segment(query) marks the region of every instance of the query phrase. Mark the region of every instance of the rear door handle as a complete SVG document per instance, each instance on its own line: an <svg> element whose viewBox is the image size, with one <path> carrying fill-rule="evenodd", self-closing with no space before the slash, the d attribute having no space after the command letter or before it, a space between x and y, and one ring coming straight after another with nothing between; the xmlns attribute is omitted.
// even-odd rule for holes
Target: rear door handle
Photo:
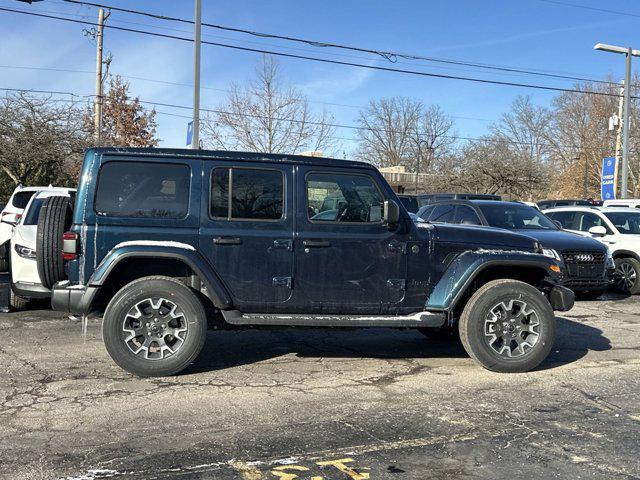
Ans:
<svg viewBox="0 0 640 480"><path fill-rule="evenodd" d="M215 237L214 240L214 244L223 245L237 245L241 244L241 239L238 237Z"/></svg>
<svg viewBox="0 0 640 480"><path fill-rule="evenodd" d="M325 247L330 247L330 242L326 240L303 240L303 246L306 247L312 247L316 248Z"/></svg>

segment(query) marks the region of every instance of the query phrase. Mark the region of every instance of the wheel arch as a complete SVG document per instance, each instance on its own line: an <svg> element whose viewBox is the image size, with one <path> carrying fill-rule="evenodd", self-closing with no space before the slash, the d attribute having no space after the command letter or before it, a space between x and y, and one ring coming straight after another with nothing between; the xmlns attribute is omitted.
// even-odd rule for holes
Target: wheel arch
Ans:
<svg viewBox="0 0 640 480"><path fill-rule="evenodd" d="M231 298L223 284L211 267L196 251L174 247L160 248L144 246L128 246L110 251L94 272L89 280L88 285L95 288L95 294L91 302L91 309L98 309L105 306L113 295L126 284L143 277L160 275L178 279L183 283L201 293L208 298L214 307L221 309L229 309L232 305Z"/></svg>
<svg viewBox="0 0 640 480"><path fill-rule="evenodd" d="M620 249L622 250L617 250L612 253L614 259L623 258L634 258L639 261L640 261L640 255L637 253L630 250Z"/></svg>
<svg viewBox="0 0 640 480"><path fill-rule="evenodd" d="M482 253L468 252L467 258L459 257L451 264L443 276L433 289L427 301L427 309L434 310L443 310L449 313L449 322L454 323L460 312L473 293L490 281L500 279L507 279L523 281L539 289L547 282L553 283L557 274L549 268L556 263L552 259L540 256L535 256L527 252L492 252L488 255Z"/></svg>

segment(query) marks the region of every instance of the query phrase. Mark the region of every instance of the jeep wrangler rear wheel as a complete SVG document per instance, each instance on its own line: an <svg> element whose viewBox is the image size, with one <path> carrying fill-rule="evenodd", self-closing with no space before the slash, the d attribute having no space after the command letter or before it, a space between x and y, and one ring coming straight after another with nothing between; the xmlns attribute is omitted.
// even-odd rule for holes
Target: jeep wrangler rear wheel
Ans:
<svg viewBox="0 0 640 480"><path fill-rule="evenodd" d="M117 292L106 309L102 327L105 346L112 360L125 370L139 376L164 376L176 374L192 363L200 352L205 342L207 327L206 313L202 304L194 292L182 283L169 277L156 276L141 278L130 283Z"/></svg>
<svg viewBox="0 0 640 480"><path fill-rule="evenodd" d="M555 320L552 308L542 293L532 286L523 282L505 279L489 282L476 291L469 300L464 309L459 322L459 332L464 347L469 355L487 369L497 372L526 372L538 366L547 356L553 345L555 337Z"/></svg>

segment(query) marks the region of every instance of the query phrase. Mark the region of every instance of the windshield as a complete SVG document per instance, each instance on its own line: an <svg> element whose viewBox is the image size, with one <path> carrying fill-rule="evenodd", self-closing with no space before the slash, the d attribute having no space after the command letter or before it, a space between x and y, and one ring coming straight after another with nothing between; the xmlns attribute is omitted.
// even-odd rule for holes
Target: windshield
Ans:
<svg viewBox="0 0 640 480"><path fill-rule="evenodd" d="M640 234L640 212L630 211L628 212L604 212L605 216L611 221L621 234Z"/></svg>
<svg viewBox="0 0 640 480"><path fill-rule="evenodd" d="M407 211L411 213L415 213L418 211L419 207L417 198L413 197L399 197L400 200L407 210Z"/></svg>
<svg viewBox="0 0 640 480"><path fill-rule="evenodd" d="M479 204L480 209L484 215L489 225L494 227L515 230L525 229L530 230L558 230L557 226L541 212L534 208L526 205L500 204Z"/></svg>

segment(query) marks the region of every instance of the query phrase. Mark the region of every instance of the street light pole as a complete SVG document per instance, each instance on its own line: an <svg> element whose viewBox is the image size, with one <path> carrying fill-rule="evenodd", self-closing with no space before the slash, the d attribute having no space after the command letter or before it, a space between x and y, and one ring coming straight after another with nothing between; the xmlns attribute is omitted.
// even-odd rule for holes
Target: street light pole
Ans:
<svg viewBox="0 0 640 480"><path fill-rule="evenodd" d="M613 53L624 54L626 57L626 64L624 86L623 126L623 147L621 171L622 178L621 181L621 198L627 198L628 192L629 156L629 140L630 120L631 114L630 110L631 84L631 60L632 56L640 56L640 51L627 47L614 46L599 43L594 46L594 49Z"/></svg>
<svg viewBox="0 0 640 480"><path fill-rule="evenodd" d="M200 125L200 77L201 69L200 65L201 55L201 0L195 0L195 10L194 45L194 81L193 104L193 133L191 147L193 149L199 149L200 139L199 141Z"/></svg>

